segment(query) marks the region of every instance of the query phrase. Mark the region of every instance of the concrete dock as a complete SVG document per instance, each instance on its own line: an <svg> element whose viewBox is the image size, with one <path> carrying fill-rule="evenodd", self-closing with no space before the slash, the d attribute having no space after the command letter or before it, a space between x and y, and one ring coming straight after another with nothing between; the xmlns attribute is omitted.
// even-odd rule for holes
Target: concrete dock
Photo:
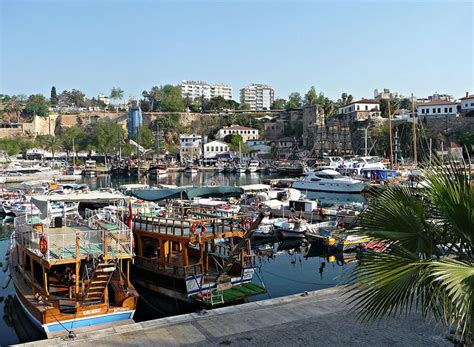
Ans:
<svg viewBox="0 0 474 347"><path fill-rule="evenodd" d="M442 327L427 323L417 314L387 318L372 324L360 323L348 305L344 303L341 288L331 288L307 293L307 296L295 295L210 310L203 314L192 313L80 334L73 340L69 340L65 337L34 342L26 345L37 346L66 345L89 346L116 346L120 345L135 346L175 346L179 345L210 346L228 345L237 346L332 346L363 345L386 346L453 346L446 338L448 332Z"/></svg>

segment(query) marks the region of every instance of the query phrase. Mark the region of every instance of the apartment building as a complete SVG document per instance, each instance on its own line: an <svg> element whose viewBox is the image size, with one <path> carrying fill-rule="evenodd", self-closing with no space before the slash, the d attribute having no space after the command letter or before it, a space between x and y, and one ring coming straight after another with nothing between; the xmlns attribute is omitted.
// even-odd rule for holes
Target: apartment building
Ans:
<svg viewBox="0 0 474 347"><path fill-rule="evenodd" d="M218 84L210 84L206 82L200 81L191 81L185 80L180 83L182 97L188 97L191 99L200 98L202 97L209 100L214 97L220 96L227 100L232 99L232 88L230 85Z"/></svg>
<svg viewBox="0 0 474 347"><path fill-rule="evenodd" d="M438 117L453 116L457 116L457 102L451 101L436 99L438 100L435 100L419 104L416 106L417 112L417 117Z"/></svg>
<svg viewBox="0 0 474 347"><path fill-rule="evenodd" d="M240 100L241 104L249 104L251 110L270 110L272 104L274 100L274 90L271 86L267 85L259 84L253 84L240 90Z"/></svg>

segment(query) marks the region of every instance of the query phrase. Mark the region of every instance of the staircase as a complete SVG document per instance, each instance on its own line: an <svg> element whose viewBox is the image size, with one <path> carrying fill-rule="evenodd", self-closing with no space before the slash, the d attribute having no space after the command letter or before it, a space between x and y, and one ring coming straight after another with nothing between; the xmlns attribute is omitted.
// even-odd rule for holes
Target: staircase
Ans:
<svg viewBox="0 0 474 347"><path fill-rule="evenodd" d="M105 290L109 283L111 278L115 271L116 267L115 262L108 262L106 261L102 263L98 263L94 271L91 276L90 280L86 287L84 295L84 300L87 302L102 302L104 296Z"/></svg>

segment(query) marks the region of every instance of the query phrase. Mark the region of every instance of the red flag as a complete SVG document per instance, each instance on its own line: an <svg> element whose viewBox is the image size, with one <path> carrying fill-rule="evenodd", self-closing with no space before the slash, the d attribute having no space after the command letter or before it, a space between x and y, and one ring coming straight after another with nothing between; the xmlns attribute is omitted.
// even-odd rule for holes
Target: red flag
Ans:
<svg viewBox="0 0 474 347"><path fill-rule="evenodd" d="M130 200L129 205L129 209L128 207L129 212L128 221L127 219L127 224L130 229L132 228L133 214L132 205Z"/></svg>

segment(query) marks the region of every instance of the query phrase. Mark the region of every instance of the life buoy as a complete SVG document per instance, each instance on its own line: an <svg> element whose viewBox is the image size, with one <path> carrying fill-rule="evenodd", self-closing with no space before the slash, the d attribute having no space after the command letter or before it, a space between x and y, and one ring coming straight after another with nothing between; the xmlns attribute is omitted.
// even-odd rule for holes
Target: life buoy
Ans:
<svg viewBox="0 0 474 347"><path fill-rule="evenodd" d="M249 230L253 222L253 218L251 217L242 217L241 221L242 229L246 231Z"/></svg>
<svg viewBox="0 0 474 347"><path fill-rule="evenodd" d="M40 251L42 254L46 254L48 251L48 243L47 239L44 235L40 237L39 243L39 247Z"/></svg>
<svg viewBox="0 0 474 347"><path fill-rule="evenodd" d="M203 222L195 222L191 227L191 232L196 236L201 236L205 233L206 229L206 227Z"/></svg>
<svg viewBox="0 0 474 347"><path fill-rule="evenodd" d="M337 222L337 228L345 228L346 224L343 219L344 218L340 218Z"/></svg>

